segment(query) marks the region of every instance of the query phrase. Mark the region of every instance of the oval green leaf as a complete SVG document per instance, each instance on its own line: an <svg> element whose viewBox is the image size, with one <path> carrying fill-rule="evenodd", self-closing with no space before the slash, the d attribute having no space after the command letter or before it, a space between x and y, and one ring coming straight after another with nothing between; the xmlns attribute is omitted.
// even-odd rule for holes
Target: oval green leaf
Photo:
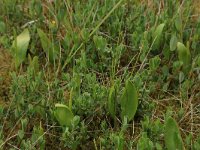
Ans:
<svg viewBox="0 0 200 150"><path fill-rule="evenodd" d="M191 55L189 49L185 47L185 45L179 42L177 44L178 55L179 61L183 62L183 66L184 70L189 68L191 59Z"/></svg>
<svg viewBox="0 0 200 150"><path fill-rule="evenodd" d="M173 51L176 49L178 40L175 34L173 35L172 36L170 40L170 50Z"/></svg>
<svg viewBox="0 0 200 150"><path fill-rule="evenodd" d="M61 126L65 126L70 127L71 125L72 119L73 121L74 116L73 114L67 106L62 104L55 104L55 108L56 106L54 113L57 120Z"/></svg>
<svg viewBox="0 0 200 150"><path fill-rule="evenodd" d="M137 110L138 104L138 95L137 91L135 87L132 83L132 82L128 80L127 82L126 80L125 88L121 98L121 112L122 110L121 115L123 120L124 117L127 117L128 121L128 122L132 120L134 117Z"/></svg>
<svg viewBox="0 0 200 150"><path fill-rule="evenodd" d="M181 33L182 31L182 20L180 15L179 14L175 20L175 26L178 32Z"/></svg>
<svg viewBox="0 0 200 150"><path fill-rule="evenodd" d="M156 28L154 33L153 34L153 40L155 40L153 47L154 49L158 49L160 47L162 40L162 34L165 24L163 23L159 25L158 24L157 28Z"/></svg>
<svg viewBox="0 0 200 150"><path fill-rule="evenodd" d="M165 144L168 150L184 150L183 142L181 136L178 126L175 120L171 117L170 117L166 120L165 125Z"/></svg>
<svg viewBox="0 0 200 150"><path fill-rule="evenodd" d="M27 29L25 29L21 34L17 36L15 40L13 41L12 48L12 53L14 60L16 69L17 68L18 68L24 60L25 60L28 47L30 39L30 37L29 30Z"/></svg>

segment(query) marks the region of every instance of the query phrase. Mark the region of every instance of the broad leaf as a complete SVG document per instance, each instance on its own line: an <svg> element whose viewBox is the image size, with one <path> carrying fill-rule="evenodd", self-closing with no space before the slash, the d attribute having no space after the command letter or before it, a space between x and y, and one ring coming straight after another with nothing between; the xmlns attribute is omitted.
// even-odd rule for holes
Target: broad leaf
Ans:
<svg viewBox="0 0 200 150"><path fill-rule="evenodd" d="M55 108L56 106L54 113L56 118L61 126L65 126L70 127L71 125L72 119L73 121L74 116L73 114L67 106L62 104L55 104Z"/></svg>
<svg viewBox="0 0 200 150"><path fill-rule="evenodd" d="M38 28L37 31L40 38L41 44L43 49L46 53L47 57L48 57L49 61L53 63L57 56L57 54L53 47L53 45L49 38L47 36L42 30Z"/></svg>
<svg viewBox="0 0 200 150"><path fill-rule="evenodd" d="M159 25L158 26L153 34L153 42L155 39L154 45L153 43L153 48L156 49L158 49L160 47L162 40L162 34L165 24L163 23Z"/></svg>
<svg viewBox="0 0 200 150"><path fill-rule="evenodd" d="M175 26L177 30L179 33L182 32L182 23L181 16L179 14L175 20Z"/></svg>
<svg viewBox="0 0 200 150"><path fill-rule="evenodd" d="M165 144L168 150L184 150L183 142L182 140L178 126L176 122L173 118L170 117L166 120L165 125Z"/></svg>
<svg viewBox="0 0 200 150"><path fill-rule="evenodd" d="M191 59L191 55L189 49L185 47L185 45L179 42L177 44L178 55L179 61L183 62L183 66L184 70L188 70L188 69L191 64L190 65Z"/></svg>
<svg viewBox="0 0 200 150"><path fill-rule="evenodd" d="M24 135L24 131L22 130L18 130L18 135L20 139L23 139Z"/></svg>
<svg viewBox="0 0 200 150"><path fill-rule="evenodd" d="M14 58L15 63L15 67L18 68L24 60L25 60L28 47L30 39L30 37L29 30L27 29L25 29L21 34L17 36L17 38L13 41L12 48L12 54Z"/></svg>
<svg viewBox="0 0 200 150"><path fill-rule="evenodd" d="M170 40L170 50L173 51L176 49L178 40L176 36L177 35L172 35L172 36Z"/></svg>
<svg viewBox="0 0 200 150"><path fill-rule="evenodd" d="M138 104L138 94L136 89L134 85L128 80L127 82L126 80L125 88L123 94L121 98L121 112L122 110L121 114L123 120L124 117L127 117L128 121L132 120L134 117L137 110Z"/></svg>

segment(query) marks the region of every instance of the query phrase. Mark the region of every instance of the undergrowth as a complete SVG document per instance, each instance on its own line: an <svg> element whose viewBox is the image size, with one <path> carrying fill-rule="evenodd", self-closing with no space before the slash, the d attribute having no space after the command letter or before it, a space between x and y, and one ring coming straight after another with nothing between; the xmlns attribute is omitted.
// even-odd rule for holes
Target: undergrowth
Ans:
<svg viewBox="0 0 200 150"><path fill-rule="evenodd" d="M182 150L186 149L199 150L200 146L200 43L200 19L199 10L196 6L198 2L191 0L176 1L172 0L150 0L146 1L136 0L76 0L72 1L66 0L0 0L0 122L0 149L96 149L118 149L159 150L166 149L170 150L175 149Z"/></svg>

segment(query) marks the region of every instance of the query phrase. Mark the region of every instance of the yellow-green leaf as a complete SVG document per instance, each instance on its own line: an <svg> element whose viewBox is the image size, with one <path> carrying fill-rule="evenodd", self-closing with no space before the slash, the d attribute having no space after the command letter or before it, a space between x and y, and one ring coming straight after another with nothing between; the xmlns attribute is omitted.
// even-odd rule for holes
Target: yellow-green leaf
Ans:
<svg viewBox="0 0 200 150"><path fill-rule="evenodd" d="M57 120L61 126L65 126L70 127L71 125L72 119L73 121L74 116L73 114L67 106L62 104L55 104L55 109L54 113Z"/></svg>
<svg viewBox="0 0 200 150"><path fill-rule="evenodd" d="M13 41L12 48L12 54L14 58L15 66L17 69L21 63L25 60L28 47L30 39L30 37L29 30L27 29L25 29L21 34L17 36L15 40Z"/></svg>
<svg viewBox="0 0 200 150"><path fill-rule="evenodd" d="M177 44L178 55L179 61L182 61L183 63L183 67L184 69L188 69L191 64L190 65L191 61L191 57L190 50L186 47L185 46L185 45L179 42Z"/></svg>

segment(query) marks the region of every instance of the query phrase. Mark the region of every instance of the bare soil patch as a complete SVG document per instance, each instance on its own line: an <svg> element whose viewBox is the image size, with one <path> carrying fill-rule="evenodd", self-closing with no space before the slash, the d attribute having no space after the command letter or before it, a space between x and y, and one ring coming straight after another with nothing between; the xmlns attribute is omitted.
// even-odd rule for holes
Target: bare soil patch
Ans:
<svg viewBox="0 0 200 150"><path fill-rule="evenodd" d="M10 77L9 72L11 71L11 67L12 61L11 57L8 52L9 51L3 50L0 46L0 105L1 105L5 106L9 101L9 93Z"/></svg>

